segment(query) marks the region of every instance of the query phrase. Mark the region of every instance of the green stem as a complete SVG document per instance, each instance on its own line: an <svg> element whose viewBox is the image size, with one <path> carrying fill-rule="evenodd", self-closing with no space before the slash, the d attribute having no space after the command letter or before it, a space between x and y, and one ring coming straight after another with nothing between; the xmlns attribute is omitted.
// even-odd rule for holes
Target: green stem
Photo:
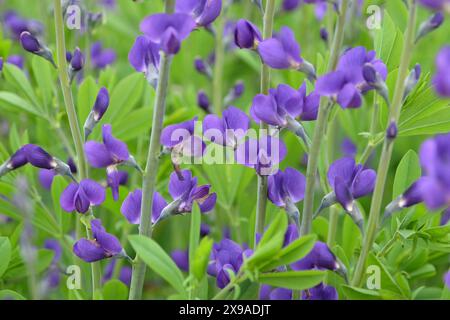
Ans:
<svg viewBox="0 0 450 320"><path fill-rule="evenodd" d="M82 135L78 121L77 115L71 90L66 57L66 51L64 29L63 15L61 3L61 0L54 0L54 12L57 52L57 61L59 78L65 104L66 112L68 117L71 133L75 147L75 151L77 156L79 175L80 180L87 178L87 168ZM91 264L91 274L93 298L95 297L100 287L100 266L98 262ZM78 239L81 236L80 231L81 223L77 218L76 230ZM92 237L91 231L87 228L86 232L89 239L93 238Z"/></svg>
<svg viewBox="0 0 450 320"><path fill-rule="evenodd" d="M317 122L314 132L313 139L309 155L306 179L307 179L304 203L304 210L301 228L301 234L304 235L309 234L311 230L313 214L314 194L316 176L319 160L320 152L322 141L326 131L328 119L332 104L328 102L326 98L322 98L320 104ZM346 16L348 5L350 0L343 0L341 5L340 12L336 26L330 57L327 68L327 72L334 70L337 64L344 37L344 32L346 21Z"/></svg>
<svg viewBox="0 0 450 320"><path fill-rule="evenodd" d="M213 74L213 104L214 110L217 115L221 114L223 107L223 86L224 52L224 45L223 36L225 19L224 18L224 12L216 19L216 23L215 38L216 36L215 45L215 60Z"/></svg>
<svg viewBox="0 0 450 320"><path fill-rule="evenodd" d="M394 139L385 139L380 160L377 174L377 178L370 211L368 225L361 252L354 274L352 282L352 286L360 286L363 278L363 274L368 254L372 247L378 226L382 203L385 185L394 145ZM407 28L405 33L405 37L395 89L387 126L392 122L397 123L399 118L402 105L402 100L405 87L405 80L408 73L408 69L414 47L414 43L416 19L416 5L415 0L409 0L409 16Z"/></svg>
<svg viewBox="0 0 450 320"><path fill-rule="evenodd" d="M335 241L336 237L338 220L339 216L339 212L336 206L332 206L329 211L329 225L327 239L327 244L330 248L334 246Z"/></svg>
<svg viewBox="0 0 450 320"><path fill-rule="evenodd" d="M158 84L156 92L155 103L153 113L152 127L147 158L146 168L143 177L143 184L142 188L143 192L141 211L141 222L139 228L139 234L144 236L151 237L152 235L151 211L159 164L160 144L160 138L163 127L163 121L165 113L167 91L172 57L161 51L161 56L159 70ZM133 267L132 278L131 282L129 298L131 300L141 299L146 270L146 264L137 256ZM166 1L166 12L173 12L173 0Z"/></svg>
<svg viewBox="0 0 450 320"><path fill-rule="evenodd" d="M257 203L256 212L255 235L255 240L257 232L261 234L264 230L265 218L266 214L267 196L267 176L258 175L257 188ZM263 39L267 39L271 37L273 32L273 23L275 11L275 0L267 0L263 20ZM267 94L269 90L270 86L270 68L266 65L262 63L261 70L261 77L260 90L262 94ZM267 130L267 126L261 122L260 129ZM256 240L255 243L256 246Z"/></svg>

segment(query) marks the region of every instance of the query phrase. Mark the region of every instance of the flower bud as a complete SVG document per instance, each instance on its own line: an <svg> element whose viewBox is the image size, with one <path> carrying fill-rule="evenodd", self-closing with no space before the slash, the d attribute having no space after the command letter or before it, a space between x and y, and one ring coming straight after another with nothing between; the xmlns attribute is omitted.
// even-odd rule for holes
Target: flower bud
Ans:
<svg viewBox="0 0 450 320"><path fill-rule="evenodd" d="M235 32L234 33L235 43L239 48L244 49L256 49L259 43L262 39L261 34L257 27L250 22L241 18L236 24Z"/></svg>
<svg viewBox="0 0 450 320"><path fill-rule="evenodd" d="M80 49L77 47L74 52L70 63L71 65L71 69L76 72L80 71L83 68L84 64L84 56Z"/></svg>
<svg viewBox="0 0 450 320"><path fill-rule="evenodd" d="M322 27L320 30L320 35L321 39L327 43L328 43L329 37L329 35L327 29Z"/></svg>
<svg viewBox="0 0 450 320"><path fill-rule="evenodd" d="M194 66L198 73L206 75L208 78L212 78L212 74L210 66L202 59L197 57L194 62Z"/></svg>
<svg viewBox="0 0 450 320"><path fill-rule="evenodd" d="M106 112L110 102L108 90L103 86L99 91L95 102L92 110L88 116L84 125L85 139L88 137L98 122L100 121L104 114Z"/></svg>
<svg viewBox="0 0 450 320"><path fill-rule="evenodd" d="M389 95L388 89L386 84L382 77L381 76L376 70L372 64L368 63L366 63L363 67L363 77L369 86L374 88L383 98L386 102L388 106L390 106Z"/></svg>
<svg viewBox="0 0 450 320"><path fill-rule="evenodd" d="M418 33L416 38L416 42L431 32L435 30L441 26L444 20L444 15L440 12L436 13L430 17L419 26Z"/></svg>
<svg viewBox="0 0 450 320"><path fill-rule="evenodd" d="M386 136L388 140L393 140L397 137L398 131L396 123L393 121L392 121L389 126L386 132Z"/></svg>
<svg viewBox="0 0 450 320"><path fill-rule="evenodd" d="M403 99L406 99L407 97L411 92L417 84L420 78L421 74L421 68L420 64L416 64L414 68L413 68L405 81L405 90Z"/></svg>
<svg viewBox="0 0 450 320"><path fill-rule="evenodd" d="M241 97L244 91L245 87L242 81L238 81L233 87L224 99L224 105L228 105L234 101Z"/></svg>
<svg viewBox="0 0 450 320"><path fill-rule="evenodd" d="M27 51L35 54L42 50L42 47L37 39L27 31L25 31L21 33L20 37L20 41L23 48Z"/></svg>
<svg viewBox="0 0 450 320"><path fill-rule="evenodd" d="M210 104L209 99L205 92L203 91L199 91L197 95L197 103L199 107L208 113L210 113Z"/></svg>

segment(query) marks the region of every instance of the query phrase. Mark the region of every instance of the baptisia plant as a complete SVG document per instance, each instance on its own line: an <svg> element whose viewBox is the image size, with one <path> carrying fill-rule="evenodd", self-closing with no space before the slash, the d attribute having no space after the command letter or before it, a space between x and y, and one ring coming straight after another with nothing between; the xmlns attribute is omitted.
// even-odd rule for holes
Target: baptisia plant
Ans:
<svg viewBox="0 0 450 320"><path fill-rule="evenodd" d="M20 35L20 41L23 48L27 51L31 53L39 56L45 59L51 63L55 68L57 68L53 58L53 55L50 49L43 45L41 43L36 37L29 32L27 31L23 31Z"/></svg>

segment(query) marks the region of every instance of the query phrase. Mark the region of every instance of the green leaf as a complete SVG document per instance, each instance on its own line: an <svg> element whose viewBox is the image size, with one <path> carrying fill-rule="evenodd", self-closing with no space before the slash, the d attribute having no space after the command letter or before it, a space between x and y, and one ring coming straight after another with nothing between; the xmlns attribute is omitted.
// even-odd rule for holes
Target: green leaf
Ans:
<svg viewBox="0 0 450 320"><path fill-rule="evenodd" d="M355 300L378 300L381 298L379 292L375 290L372 290L354 287L343 285L342 290L345 296L350 299Z"/></svg>
<svg viewBox="0 0 450 320"><path fill-rule="evenodd" d="M127 300L128 298L128 288L125 284L120 281L116 279L114 279L107 281L103 286L103 299L106 300Z"/></svg>
<svg viewBox="0 0 450 320"><path fill-rule="evenodd" d="M284 235L287 228L287 218L285 212L278 212L275 217L272 223L269 227L264 234L257 247L254 253L246 262L250 269L258 269L267 262L267 260L278 254L282 247L284 239Z"/></svg>
<svg viewBox="0 0 450 320"><path fill-rule="evenodd" d="M4 273L7 269L11 258L11 245L9 239L6 237L0 237L0 280Z"/></svg>
<svg viewBox="0 0 450 320"><path fill-rule="evenodd" d="M4 108L5 107L4 103L11 110L16 112L19 111L15 109L20 109L24 111L32 114L41 118L46 119L46 118L45 114L40 111L30 103L26 100L22 98L14 93L5 91L0 91L0 101Z"/></svg>
<svg viewBox="0 0 450 320"><path fill-rule="evenodd" d="M303 290L311 288L317 285L322 282L324 278L326 273L322 271L314 270L310 270L306 271L292 271L273 273L261 274L258 279L260 283L269 285L275 287L285 288L295 290Z"/></svg>
<svg viewBox="0 0 450 320"><path fill-rule="evenodd" d="M409 188L413 182L420 178L421 174L421 169L420 165L419 158L415 151L409 150L402 159L399 164L396 171L394 180L393 191L393 199L397 198L397 197L405 192L407 188Z"/></svg>
<svg viewBox="0 0 450 320"><path fill-rule="evenodd" d="M52 100L56 89L55 82L54 69L50 63L42 58L37 56L33 56L32 63L32 69L35 82L39 89L40 96L42 97L43 105L47 111L47 112L51 111L53 105Z"/></svg>
<svg viewBox="0 0 450 320"><path fill-rule="evenodd" d="M5 76L6 81L13 85L17 90L22 91L29 101L31 101L35 108L41 112L43 111L40 107L38 100L32 87L28 79L22 70L16 66L12 64L5 64L3 69L3 73Z"/></svg>
<svg viewBox="0 0 450 320"><path fill-rule="evenodd" d="M60 196L63 191L67 185L67 183L64 177L58 175L54 177L51 187L51 192L53 203L53 209L56 214L57 221L59 225L61 230L66 230L65 226L70 222L71 215L63 211L60 204Z"/></svg>
<svg viewBox="0 0 450 320"><path fill-rule="evenodd" d="M26 298L20 294L14 291L10 290L0 290L0 300L26 300Z"/></svg>
<svg viewBox="0 0 450 320"><path fill-rule="evenodd" d="M213 240L208 237L204 237L200 242L200 243L196 250L192 260L192 265L191 267L192 273L198 281L202 280L206 273L206 271L209 261L210 253L212 249L213 244Z"/></svg>
<svg viewBox="0 0 450 320"><path fill-rule="evenodd" d="M139 257L156 273L164 279L180 294L187 297L186 291L183 284L184 280L183 275L169 255L152 239L141 235L133 235L129 237L129 241Z"/></svg>
<svg viewBox="0 0 450 320"><path fill-rule="evenodd" d="M294 262L299 260L305 256L311 251L314 246L317 237L314 235L307 235L296 240L291 243L280 251L280 253L266 265L263 267L262 271L272 270L279 266L288 265Z"/></svg>

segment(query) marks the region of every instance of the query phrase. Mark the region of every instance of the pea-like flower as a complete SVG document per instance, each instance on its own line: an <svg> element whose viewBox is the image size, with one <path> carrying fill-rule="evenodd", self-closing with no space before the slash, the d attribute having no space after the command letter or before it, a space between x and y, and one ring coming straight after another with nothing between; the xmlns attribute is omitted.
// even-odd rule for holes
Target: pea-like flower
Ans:
<svg viewBox="0 0 450 320"><path fill-rule="evenodd" d="M128 266L121 266L120 270L118 274L118 280L125 284L125 285L130 286L131 282L132 274L132 268ZM117 267L117 259L111 259L110 264L109 262L105 268L105 269L102 281L105 282L109 281L109 280L113 279L114 274Z"/></svg>
<svg viewBox="0 0 450 320"><path fill-rule="evenodd" d="M333 192L330 194L325 196L319 209L319 213L323 209L333 204L337 201L351 217L361 230L363 229L363 218L354 200L364 196L372 192L375 186L376 176L376 172L371 169L367 169L361 164L356 164L354 159L349 157L344 157L334 162L330 167L327 174L329 185L333 188Z"/></svg>
<svg viewBox="0 0 450 320"><path fill-rule="evenodd" d="M439 11L445 11L450 12L450 0L419 0L419 3L428 8L432 10Z"/></svg>
<svg viewBox="0 0 450 320"><path fill-rule="evenodd" d="M18 150L4 163L0 167L0 177L29 163L35 167L50 170L54 170L58 174L62 175L66 175L74 179L69 166L65 163L57 158L52 156L42 148L36 145L32 144L28 144L23 146Z"/></svg>
<svg viewBox="0 0 450 320"><path fill-rule="evenodd" d="M55 169L40 169L38 173L38 179L40 183L44 189L50 190L55 176L58 174ZM69 166L71 174L76 174L77 172L77 168L72 158L68 158L67 165Z"/></svg>
<svg viewBox="0 0 450 320"><path fill-rule="evenodd" d="M63 209L68 212L76 211L83 214L89 210L91 206L99 205L103 203L105 199L105 190L103 186L94 181L90 179L85 179L77 183L73 182L68 185L65 190L61 193L60 200L60 204Z"/></svg>
<svg viewBox="0 0 450 320"><path fill-rule="evenodd" d="M84 125L84 129L85 139L87 139L96 125L102 118L109 106L110 100L109 94L108 90L103 86L99 91L96 98L94 105L86 120Z"/></svg>
<svg viewBox="0 0 450 320"><path fill-rule="evenodd" d="M159 54L160 47L158 44L150 40L148 37L142 35L137 37L128 55L128 59L133 68L138 72L143 72L149 84L156 88L157 86L157 81L159 73L159 69L160 53Z"/></svg>
<svg viewBox="0 0 450 320"><path fill-rule="evenodd" d="M326 244L320 241L317 241L312 249L305 257L291 265L292 269L297 271L304 270L312 270L314 269L335 271L340 268L340 266L335 256Z"/></svg>
<svg viewBox="0 0 450 320"><path fill-rule="evenodd" d="M302 300L338 300L338 294L336 288L323 284L325 283L321 283L318 285L310 289L306 290L302 292Z"/></svg>
<svg viewBox="0 0 450 320"><path fill-rule="evenodd" d="M103 48L103 44L99 41L94 43L91 47L90 51L92 66L96 69L104 69L108 66L112 64L116 61L117 55L115 51L113 49L109 48Z"/></svg>
<svg viewBox="0 0 450 320"><path fill-rule="evenodd" d="M40 43L38 39L29 32L27 31L23 31L20 35L20 42L23 48L27 51L31 53L39 56L47 60L48 61L56 68L55 61L54 63L53 55L49 48L48 48Z"/></svg>
<svg viewBox="0 0 450 320"><path fill-rule="evenodd" d="M197 26L207 26L211 24L220 14L222 6L222 0L177 0L176 3L175 9L177 13L182 13L191 15L194 19Z"/></svg>
<svg viewBox="0 0 450 320"><path fill-rule="evenodd" d="M245 259L252 255L252 251L243 247L231 240L227 239L223 239L223 240L213 245L209 264L207 269L208 275L215 277L217 286L222 289L230 282L230 276L229 272L236 274L238 273Z"/></svg>
<svg viewBox="0 0 450 320"><path fill-rule="evenodd" d="M140 25L140 30L152 41L159 44L161 48L166 54L171 55L178 53L180 49L182 41L186 39L195 27L196 23L190 15L181 13L175 13L173 14L155 14L148 17L143 20Z"/></svg>
<svg viewBox="0 0 450 320"><path fill-rule="evenodd" d="M237 147L239 139L243 138L248 130L250 121L248 116L241 110L233 106L231 106L222 111L222 118L212 114L206 116L203 121L203 133L206 138L218 144L230 147L234 149Z"/></svg>
<svg viewBox="0 0 450 320"><path fill-rule="evenodd" d="M143 190L137 188L135 191L129 193L122 204L120 211L131 224L140 224L141 218L142 191ZM151 220L154 224L159 218L163 209L167 206L167 202L158 192L154 192L153 196L152 207L152 212L147 214L151 215Z"/></svg>
<svg viewBox="0 0 450 320"><path fill-rule="evenodd" d="M127 145L123 142L115 138L112 133L111 125L105 124L102 128L102 132L103 144L95 141L89 141L85 143L85 152L88 160L91 165L96 168L105 168L112 165L126 164L130 164L130 161L134 163L134 159L130 156Z"/></svg>
<svg viewBox="0 0 450 320"><path fill-rule="evenodd" d="M244 19L241 19L237 21L234 32L234 41L237 46L242 49L256 49L262 40L261 32L259 30L254 24L249 21Z"/></svg>
<svg viewBox="0 0 450 320"><path fill-rule="evenodd" d="M91 228L93 236L93 239L87 239L83 238L79 240L74 244L73 249L75 255L86 262L93 262L109 258L116 256L125 256L123 249L118 239L114 235L107 233L99 219L93 219L91 222Z"/></svg>
<svg viewBox="0 0 450 320"><path fill-rule="evenodd" d="M450 78L448 75L450 71L450 46L445 46L447 47L442 48L438 54L435 61L436 67L436 73L433 78L433 84L437 93L442 97L450 97Z"/></svg>
<svg viewBox="0 0 450 320"><path fill-rule="evenodd" d="M363 70L368 63L383 82L387 76L387 69L385 65L381 60L377 59L375 51L368 51L363 47L358 47L347 50L339 60L336 70L317 79L316 90L320 95L330 97L335 101L343 108L357 108L361 106L362 102L362 94L375 88L368 83L364 77ZM376 81L375 76L372 80Z"/></svg>
<svg viewBox="0 0 450 320"><path fill-rule="evenodd" d="M293 291L289 289L283 288L274 288L268 285L262 285L259 292L259 300L292 300L293 296Z"/></svg>
<svg viewBox="0 0 450 320"><path fill-rule="evenodd" d="M275 174L268 177L268 197L271 202L277 206L285 209L288 214L298 226L299 224L299 212L295 204L303 200L305 191L306 181L305 176L295 169L287 167L284 172L280 170Z"/></svg>
<svg viewBox="0 0 450 320"><path fill-rule="evenodd" d="M259 175L266 176L272 175L277 171L276 167L285 157L287 153L286 146L283 141L275 137L263 134L259 139L251 138L239 144L236 150L235 155L237 163L254 168Z"/></svg>
<svg viewBox="0 0 450 320"><path fill-rule="evenodd" d="M314 92L307 96L306 93L306 84L303 84L297 91L286 84L281 84L275 89L270 89L268 95L258 94L253 100L250 113L256 122L262 122L280 128L286 128L298 136L309 146L310 140L306 132L301 123L296 120L296 118L306 121L315 120L317 117L320 97Z"/></svg>
<svg viewBox="0 0 450 320"><path fill-rule="evenodd" d="M267 65L275 69L294 69L306 73L310 78L315 79L315 71L314 67L300 56L300 48L291 29L287 27L282 27L279 32L272 38L264 40L260 43L257 48L263 62Z"/></svg>

